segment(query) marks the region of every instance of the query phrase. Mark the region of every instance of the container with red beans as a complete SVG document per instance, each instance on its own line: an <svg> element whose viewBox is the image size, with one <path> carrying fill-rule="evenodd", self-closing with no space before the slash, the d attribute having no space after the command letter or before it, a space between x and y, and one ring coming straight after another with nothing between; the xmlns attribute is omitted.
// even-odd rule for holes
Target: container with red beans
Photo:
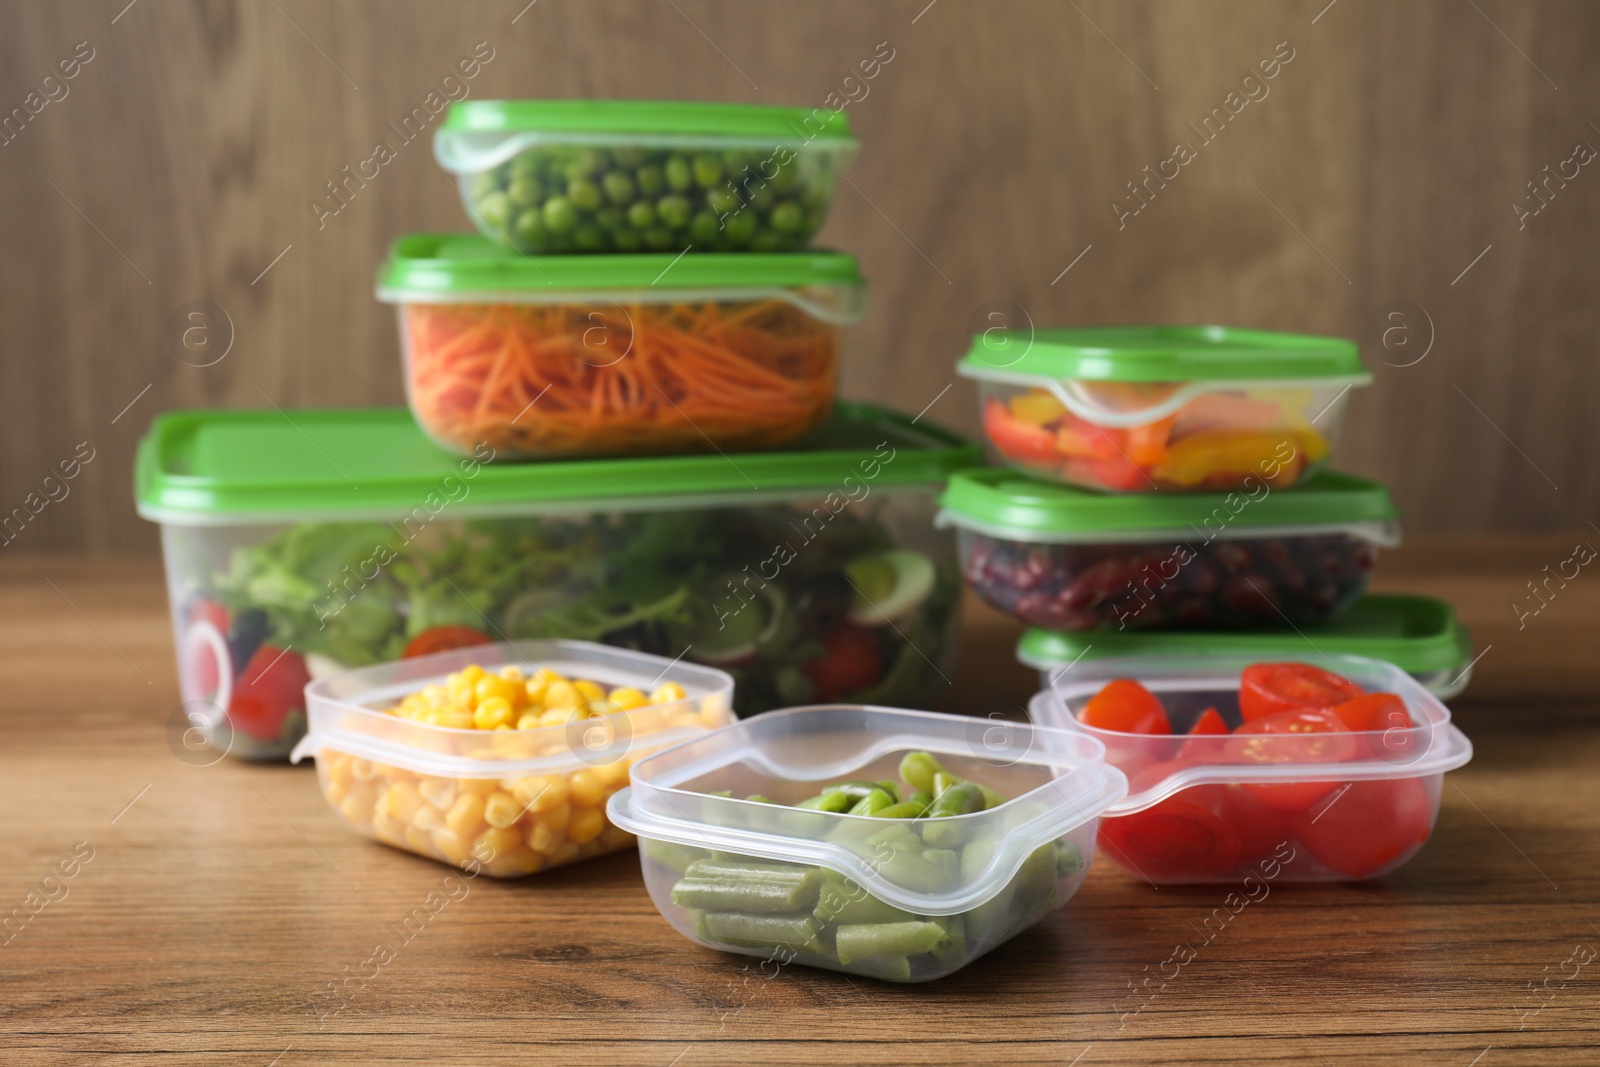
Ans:
<svg viewBox="0 0 1600 1067"><path fill-rule="evenodd" d="M1111 863L1153 884L1221 883L1245 880L1316 883L1384 876L1407 862L1430 837L1439 811L1443 774L1469 762L1473 750L1444 705L1404 671L1386 662L1354 656L1313 656L1315 662L1259 664L1243 658L1211 657L1185 659L1132 657L1085 661L1066 670L1029 705L1034 723L1080 731L1105 743L1109 761L1131 779L1129 796L1106 812L1099 831L1100 849Z"/></svg>
<svg viewBox="0 0 1600 1067"><path fill-rule="evenodd" d="M1190 628L1299 624L1331 618L1353 604L1366 588L1378 548L1399 543L1398 514L1381 484L1324 470L1290 491L1259 480L1231 493L1108 495L1031 480L1001 468L962 471L951 478L941 500L940 525L955 526L964 575L984 600L1029 624L1055 630Z"/></svg>

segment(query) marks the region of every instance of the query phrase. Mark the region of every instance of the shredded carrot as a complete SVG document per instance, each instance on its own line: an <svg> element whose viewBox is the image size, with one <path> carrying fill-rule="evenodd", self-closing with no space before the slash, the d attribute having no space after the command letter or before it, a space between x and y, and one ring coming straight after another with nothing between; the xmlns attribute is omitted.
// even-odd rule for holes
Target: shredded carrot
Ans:
<svg viewBox="0 0 1600 1067"><path fill-rule="evenodd" d="M504 457L773 447L797 438L826 418L834 395L840 331L786 302L774 299L748 302L611 306L410 304L407 309L409 396L420 423L439 441L469 452L485 441Z"/></svg>

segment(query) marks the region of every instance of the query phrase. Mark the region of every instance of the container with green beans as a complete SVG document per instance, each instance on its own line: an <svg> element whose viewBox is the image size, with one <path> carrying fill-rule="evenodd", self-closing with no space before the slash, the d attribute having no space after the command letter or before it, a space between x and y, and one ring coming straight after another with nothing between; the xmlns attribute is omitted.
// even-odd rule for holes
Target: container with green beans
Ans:
<svg viewBox="0 0 1600 1067"><path fill-rule="evenodd" d="M1092 738L1043 727L877 707L832 705L770 712L646 758L633 765L632 784L607 805L611 820L638 836L646 885L662 914L684 935L708 947L765 958L777 966L795 963L897 982L917 982L945 977L1043 919L1070 898L1088 870L1100 813L1126 793L1127 783Z"/></svg>
<svg viewBox="0 0 1600 1067"><path fill-rule="evenodd" d="M691 248L701 251L787 251L805 247L825 220L838 179L855 153L847 115L833 110L672 101L488 101L454 103L435 137L435 156L458 186L466 210L481 232L525 253L681 252Z"/></svg>

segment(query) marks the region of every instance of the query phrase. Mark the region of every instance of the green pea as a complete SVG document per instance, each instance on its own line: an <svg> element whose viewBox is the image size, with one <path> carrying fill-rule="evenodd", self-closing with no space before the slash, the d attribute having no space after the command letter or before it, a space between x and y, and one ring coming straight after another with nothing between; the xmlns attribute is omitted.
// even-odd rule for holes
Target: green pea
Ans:
<svg viewBox="0 0 1600 1067"><path fill-rule="evenodd" d="M754 212L746 210L735 214L725 220L724 231L729 242L735 246L740 246L749 242L757 230L758 220Z"/></svg>
<svg viewBox="0 0 1600 1067"><path fill-rule="evenodd" d="M675 191L687 191L693 183L693 172L689 162L686 158L680 155L674 155L668 159L665 169L665 177L667 185Z"/></svg>
<svg viewBox="0 0 1600 1067"><path fill-rule="evenodd" d="M785 194L793 192L800 186L801 178L797 160L791 159L787 165L781 165L776 161L769 167L768 171L776 170L771 179L772 186L779 194Z"/></svg>
<svg viewBox="0 0 1600 1067"><path fill-rule="evenodd" d="M789 233L797 232L803 225L805 220L803 210L799 205L791 201L782 201L772 209L769 219L771 226L780 232Z"/></svg>
<svg viewBox="0 0 1600 1067"><path fill-rule="evenodd" d="M539 246L547 234L538 209L532 208L518 213L512 227L511 236L513 243L519 248L530 248Z"/></svg>
<svg viewBox="0 0 1600 1067"><path fill-rule="evenodd" d="M708 189L720 183L723 176L723 170L717 159L713 156L708 154L702 154L695 157L692 165L695 183L701 187Z"/></svg>
<svg viewBox="0 0 1600 1067"><path fill-rule="evenodd" d="M582 211L593 211L601 206L602 199L599 187L594 183L585 179L571 182L567 188L567 195L568 199L574 207Z"/></svg>
<svg viewBox="0 0 1600 1067"><path fill-rule="evenodd" d="M687 198L680 195L670 195L662 198L656 203L656 211L663 224L674 229L681 229L687 226L691 218L692 208Z"/></svg>
<svg viewBox="0 0 1600 1067"><path fill-rule="evenodd" d="M474 173L469 183L470 196L475 200L497 191L501 188L503 181L500 175L494 169Z"/></svg>
<svg viewBox="0 0 1600 1067"><path fill-rule="evenodd" d="M615 148L612 152L615 162L620 166L631 168L639 166L646 159L646 152L642 147L630 145Z"/></svg>
<svg viewBox="0 0 1600 1067"><path fill-rule="evenodd" d="M634 179L641 194L652 199L659 196L664 191L666 184L666 178L659 166L653 165L641 166L635 173Z"/></svg>
<svg viewBox="0 0 1600 1067"><path fill-rule="evenodd" d="M640 200L634 203L627 209L627 218L630 225L641 231L649 228L656 223L656 209L647 201Z"/></svg>
<svg viewBox="0 0 1600 1067"><path fill-rule="evenodd" d="M569 160L565 168L565 173L569 180L577 180L591 176L598 172L604 164L604 158L601 152L592 148L584 148L576 151Z"/></svg>
<svg viewBox="0 0 1600 1067"><path fill-rule="evenodd" d="M514 205L521 207L532 207L542 199L542 191L537 180L531 177L520 176L512 178L506 189L506 194Z"/></svg>
<svg viewBox="0 0 1600 1067"><path fill-rule="evenodd" d="M747 199L750 205L763 212L770 212L778 203L777 193L769 187L763 185L748 193Z"/></svg>
<svg viewBox="0 0 1600 1067"><path fill-rule="evenodd" d="M477 199L475 206L478 213L485 223L495 230L503 231L508 224L511 216L512 206L510 199L505 193L496 191Z"/></svg>
<svg viewBox="0 0 1600 1067"><path fill-rule="evenodd" d="M613 232L612 240L616 250L620 252L638 252L642 247L642 240L638 233L631 229L620 229Z"/></svg>
<svg viewBox="0 0 1600 1067"><path fill-rule="evenodd" d="M615 206L608 206L601 209L594 214L594 222L604 230L613 233L624 228L627 223L627 217L623 209Z"/></svg>
<svg viewBox="0 0 1600 1067"><path fill-rule="evenodd" d="M731 189L724 188L709 190L706 195L706 203L718 216L726 216L736 211L742 206L742 202L736 193Z"/></svg>
<svg viewBox="0 0 1600 1067"><path fill-rule="evenodd" d="M663 251L674 247L674 240L670 231L660 227L654 227L644 231L642 235L645 246L653 250Z"/></svg>
<svg viewBox="0 0 1600 1067"><path fill-rule="evenodd" d="M606 247L607 241L605 232L593 223L585 223L577 227L573 234L574 242L580 251L598 251Z"/></svg>
<svg viewBox="0 0 1600 1067"><path fill-rule="evenodd" d="M743 150L727 150L723 154L724 165L728 173L735 174L742 170L750 163L752 156ZM761 158L758 153L754 158L758 160Z"/></svg>
<svg viewBox="0 0 1600 1067"><path fill-rule="evenodd" d="M540 171L542 163L539 153L531 151L526 151L513 158L507 166L509 177L536 176Z"/></svg>
<svg viewBox="0 0 1600 1067"><path fill-rule="evenodd" d="M770 252L781 251L785 247L786 241L784 235L770 231L763 231L757 233L750 241L750 249L755 252Z"/></svg>
<svg viewBox="0 0 1600 1067"><path fill-rule="evenodd" d="M708 211L702 211L694 215L689 225L689 235L696 244L704 245L716 240L720 231L719 223L716 215Z"/></svg>
<svg viewBox="0 0 1600 1067"><path fill-rule="evenodd" d="M602 180L602 184L607 198L614 204L622 205L632 202L636 195L636 188L633 179L627 174L621 171L611 171L606 174Z"/></svg>
<svg viewBox="0 0 1600 1067"><path fill-rule="evenodd" d="M543 206L543 219L548 230L555 234L567 234L578 224L578 212L566 197L556 196L546 200Z"/></svg>

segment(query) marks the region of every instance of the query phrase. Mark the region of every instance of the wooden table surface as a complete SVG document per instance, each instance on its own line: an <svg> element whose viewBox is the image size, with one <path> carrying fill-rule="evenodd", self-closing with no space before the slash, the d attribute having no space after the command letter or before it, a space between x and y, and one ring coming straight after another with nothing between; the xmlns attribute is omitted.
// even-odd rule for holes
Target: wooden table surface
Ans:
<svg viewBox="0 0 1600 1067"><path fill-rule="evenodd" d="M166 738L177 701L165 597L156 563L39 556L0 559L0 674L5 751L0 791L6 823L0 914L41 892L50 901L0 938L0 1063L79 1063L91 1060L239 1064L536 1062L651 1065L856 1063L1408 1064L1459 1067L1600 1062L1600 706L1596 644L1600 578L1582 574L1519 629L1510 603L1572 550L1571 541L1420 545L1382 558L1379 586L1446 596L1474 628L1481 657L1474 686L1452 706L1478 754L1448 779L1435 837L1409 865L1377 883L1275 888L1203 945L1197 926L1226 896L1227 886L1154 889L1103 864L1071 902L1035 928L945 981L906 988L791 967L764 978L751 961L683 941L654 911L632 852L512 883L475 880L330 1018L329 984L357 971L396 921L441 886L446 869L350 835L323 802L308 766L192 765L176 757ZM1034 682L1009 656L1016 628L987 611L970 610L966 659L951 702L968 710L1016 710ZM1130 990L1186 942L1198 955L1143 1006ZM45 882L64 860L74 877Z"/></svg>

